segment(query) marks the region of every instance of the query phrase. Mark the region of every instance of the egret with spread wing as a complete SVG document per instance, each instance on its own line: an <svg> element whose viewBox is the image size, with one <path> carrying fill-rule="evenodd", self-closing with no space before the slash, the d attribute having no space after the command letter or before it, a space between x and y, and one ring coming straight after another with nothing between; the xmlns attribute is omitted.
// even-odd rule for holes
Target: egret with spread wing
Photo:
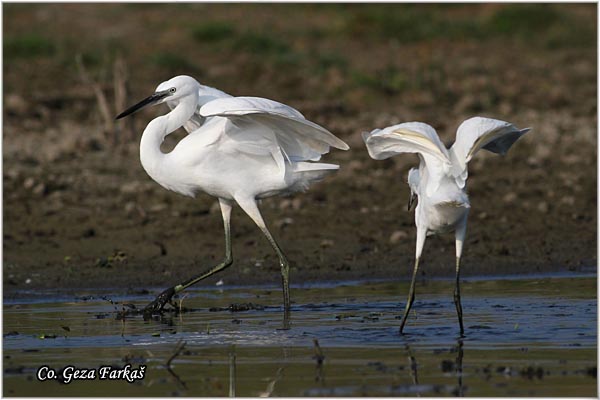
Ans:
<svg viewBox="0 0 600 400"><path fill-rule="evenodd" d="M203 192L218 198L224 223L225 239L225 258L221 263L163 292L145 308L147 312L160 312L174 295L202 280L230 266L233 262L230 229L230 218L232 207L236 202L260 228L277 254L280 262L284 303L284 325L288 319L290 307L289 284L289 263L284 253L269 231L258 208L257 199L306 190L311 183L338 169L338 165L315 162L332 147L347 151L348 145L324 128L308 120L297 110L275 101L256 97L233 97L216 89L201 85L190 76L178 76L160 84L152 95L121 113L117 120L150 105L166 103L171 110L168 114L153 119L147 126L141 138L140 155L142 166L152 179L165 188L190 197ZM182 126L189 134L181 140L171 152L163 153L160 148L165 137Z"/></svg>
<svg viewBox="0 0 600 400"><path fill-rule="evenodd" d="M410 209L416 197L418 201L415 211L415 220L417 231L415 263L406 306L400 327L402 333L415 296L415 281L420 259L426 236L447 232L454 231L456 243L456 277L454 297L460 328L461 335L464 333L459 279L462 250L466 232L467 218L470 207L469 199L466 192L466 182L468 175L467 164L479 150L484 149L494 153L505 154L514 143L531 129L518 129L510 123L489 118L475 117L462 122L458 129L455 142L449 150L443 145L434 128L426 124L418 122L404 123L362 134L371 158L382 160L401 153L417 153L420 161L419 167L411 169L408 174L408 182L411 192L408 208Z"/></svg>

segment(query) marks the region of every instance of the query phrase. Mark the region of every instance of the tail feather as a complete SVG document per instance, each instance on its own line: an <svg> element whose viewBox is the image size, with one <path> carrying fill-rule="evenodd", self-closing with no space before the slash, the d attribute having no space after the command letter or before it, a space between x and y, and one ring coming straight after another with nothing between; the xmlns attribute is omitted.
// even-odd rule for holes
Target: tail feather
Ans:
<svg viewBox="0 0 600 400"><path fill-rule="evenodd" d="M291 177L293 183L290 188L290 192L306 191L312 183L319 181L331 173L339 169L339 165L323 163L298 162L292 164L293 166Z"/></svg>
<svg viewBox="0 0 600 400"><path fill-rule="evenodd" d="M296 172L319 171L317 170L338 170L340 165L323 163L303 162L295 162L293 171Z"/></svg>

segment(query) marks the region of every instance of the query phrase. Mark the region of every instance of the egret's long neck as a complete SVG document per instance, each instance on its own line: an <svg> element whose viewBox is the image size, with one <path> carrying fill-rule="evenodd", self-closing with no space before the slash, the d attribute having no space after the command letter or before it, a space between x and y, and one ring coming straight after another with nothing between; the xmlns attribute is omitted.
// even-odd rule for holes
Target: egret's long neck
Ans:
<svg viewBox="0 0 600 400"><path fill-rule="evenodd" d="M142 165L151 177L156 180L156 173L161 166L166 154L162 152L160 147L165 137L177 129L183 126L186 121L189 120L195 111L197 103L197 96L189 96L182 99L180 103L170 112L163 116L157 117L148 124L142 135L140 146L140 157Z"/></svg>

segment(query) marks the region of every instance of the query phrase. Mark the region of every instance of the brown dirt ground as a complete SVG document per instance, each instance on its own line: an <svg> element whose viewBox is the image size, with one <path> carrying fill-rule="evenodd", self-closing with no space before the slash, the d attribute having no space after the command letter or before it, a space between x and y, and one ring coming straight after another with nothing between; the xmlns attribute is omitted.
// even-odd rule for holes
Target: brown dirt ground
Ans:
<svg viewBox="0 0 600 400"><path fill-rule="evenodd" d="M551 15L567 15L591 44L546 27L525 36L506 35L456 36L429 31L402 41L404 33L375 31L382 13L369 14L376 6L310 5L246 5L4 4L3 283L5 297L26 289L108 287L139 289L171 285L220 260L224 250L221 218L215 200L204 194L193 200L162 189L145 174L138 159L138 136L147 122L165 109L143 111L131 121L136 138L112 147L103 136L101 118L93 91L79 77L74 61L75 54L82 53L92 76L102 83L113 113L111 62L120 53L129 69L130 103L151 93L159 82L183 71L232 94L264 96L290 104L349 143L351 151L333 151L324 160L341 164L341 170L305 193L261 201L263 213L292 262L291 283L383 278L409 279L415 244L413 214L405 211L408 192L406 173L418 160L411 154L384 161L370 160L360 137L362 131L410 120L422 120L434 126L448 145L461 121L473 115L490 116L533 128L505 157L481 153L470 164L469 191L472 204L463 267L464 275L595 270L597 249L596 12L594 5L551 5ZM205 283L248 284L280 282L276 256L251 220L237 208L233 215L234 266ZM421 270L426 277L453 275L453 235L428 238ZM455 21L492 21L507 5L442 5L424 12ZM43 43L33 48L34 57L21 55L18 38L28 36ZM389 13L420 12L419 6L387 5ZM236 32L219 34L210 21L223 21ZM191 32L202 22L205 34L199 43ZM47 51L41 38L52 38ZM176 137L165 144L166 149L174 145ZM563 39L556 44L547 37ZM114 125L125 131L129 125Z"/></svg>

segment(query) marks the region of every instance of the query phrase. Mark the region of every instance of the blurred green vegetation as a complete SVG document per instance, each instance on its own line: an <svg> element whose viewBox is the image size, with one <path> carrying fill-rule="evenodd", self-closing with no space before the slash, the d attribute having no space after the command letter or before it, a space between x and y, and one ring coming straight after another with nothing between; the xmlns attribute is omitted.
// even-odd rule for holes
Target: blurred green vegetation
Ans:
<svg viewBox="0 0 600 400"><path fill-rule="evenodd" d="M360 86L365 86L388 95L395 95L408 87L410 79L403 71L392 65L388 65L383 69L376 71L371 74L359 71L354 71L352 74L352 79L354 83Z"/></svg>
<svg viewBox="0 0 600 400"><path fill-rule="evenodd" d="M437 11L439 6L422 4L424 5L410 5L400 8L389 5L385 5L378 7L369 7L363 6L349 13L341 30L341 34L370 39L376 38L381 39L392 39L407 42L412 42L443 37L451 37L457 33L473 29L472 20L463 19L459 20L455 18L451 20Z"/></svg>
<svg viewBox="0 0 600 400"><path fill-rule="evenodd" d="M542 40L544 45L550 48L569 46L590 46L595 45L596 33L590 26L581 23L570 15L559 12L552 4L514 4L497 10L484 24L485 34L489 37L494 35L505 36L523 40L533 39Z"/></svg>
<svg viewBox="0 0 600 400"><path fill-rule="evenodd" d="M195 75L227 90L243 81L249 87L260 79L272 89L282 84L298 97L311 91L306 84L318 86L321 81L328 89L319 91L319 96L335 98L360 89L370 95L393 96L425 88L439 95L447 90L449 72L441 49L432 54L432 48L442 49L479 48L482 55L490 49L511 47L520 54L579 48L589 52L596 47L596 25L591 6L556 4L388 4L165 4L157 5L129 4L91 4L70 6L14 4L5 5L4 58L12 66L4 71L18 73L20 62L31 68L39 61L43 61L45 70L56 75L77 76L73 55L82 54L84 63L95 76L110 76L111 61L116 53L121 54L136 73L136 79L154 81L157 75L162 77L183 73ZM102 28L109 20L111 28L107 34ZM407 52L417 59L405 59ZM488 74L486 68L475 75ZM23 80L26 87L31 80Z"/></svg>
<svg viewBox="0 0 600 400"><path fill-rule="evenodd" d="M3 47L3 54L5 59L18 58L32 58L42 56L51 56L55 54L56 50L55 44L47 38L34 33L28 33L20 36L13 36L5 37Z"/></svg>
<svg viewBox="0 0 600 400"><path fill-rule="evenodd" d="M315 61L315 67L317 72L322 73L332 68L336 68L339 70L344 71L348 70L349 66L349 62L347 58L340 54L336 52L328 52L326 53L312 53L309 57Z"/></svg>
<svg viewBox="0 0 600 400"><path fill-rule="evenodd" d="M193 38L199 42L205 43L206 42L215 42L232 37L235 32L233 25L227 22L221 21L215 21L213 22L205 22L196 26L192 30L192 34Z"/></svg>
<svg viewBox="0 0 600 400"><path fill-rule="evenodd" d="M157 52L148 57L150 63L155 66L172 75L185 74L200 74L201 70L184 56L171 52L164 52Z"/></svg>
<svg viewBox="0 0 600 400"><path fill-rule="evenodd" d="M571 46L595 46L595 29L589 25L581 24L579 19L558 9L554 4L508 4L500 6L490 14L477 16L470 13L459 12L464 5L417 4L395 5L386 4L375 7L361 6L349 12L341 29L341 35L350 35L357 38L395 40L405 43L419 42L438 39L455 40L479 40L508 39L539 43L548 47Z"/></svg>
<svg viewBox="0 0 600 400"><path fill-rule="evenodd" d="M275 34L261 33L249 31L237 35L232 45L233 50L240 50L252 53L258 55L283 55L291 52L291 46L283 40L279 38Z"/></svg>

